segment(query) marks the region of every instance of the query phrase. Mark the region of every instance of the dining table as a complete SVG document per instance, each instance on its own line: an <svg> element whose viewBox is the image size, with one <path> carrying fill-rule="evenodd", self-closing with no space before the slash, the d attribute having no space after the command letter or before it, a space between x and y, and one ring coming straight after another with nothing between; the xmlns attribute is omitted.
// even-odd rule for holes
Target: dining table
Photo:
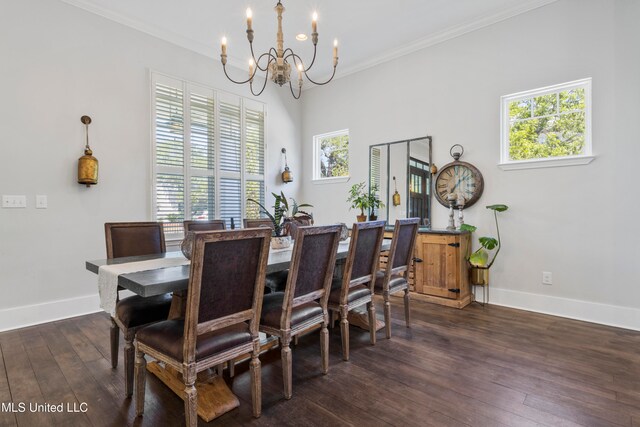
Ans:
<svg viewBox="0 0 640 427"><path fill-rule="evenodd" d="M186 294L188 289L190 264L133 272L118 275L117 285L142 297L149 297L169 293L173 294L169 320L184 317L186 303ZM198 398L198 415L207 422L239 406L239 400L232 392L219 373L211 371L200 374L197 381ZM97 275L101 267L115 264L136 263L142 261L184 257L181 251L171 251L161 254L94 260L86 261L86 269ZM147 363L147 370L157 377L179 396L184 399L184 384L180 378L180 373L158 362ZM286 249L270 249L266 274L284 271L290 267L293 246ZM349 251L349 239L338 244L334 277L341 277L342 268ZM278 346L277 339L261 335L261 353ZM389 251L391 239L384 239L380 251ZM234 364L249 358L248 354L246 358L239 358L231 362L230 371ZM358 318L366 323L366 315ZM380 329L381 325L376 324L376 329Z"/></svg>

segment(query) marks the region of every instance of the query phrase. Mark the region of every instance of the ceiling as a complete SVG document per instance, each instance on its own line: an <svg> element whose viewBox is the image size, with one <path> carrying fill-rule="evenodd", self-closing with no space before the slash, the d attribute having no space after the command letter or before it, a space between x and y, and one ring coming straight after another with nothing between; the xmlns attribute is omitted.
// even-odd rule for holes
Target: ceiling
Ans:
<svg viewBox="0 0 640 427"><path fill-rule="evenodd" d="M555 0L360 0L282 0L286 9L283 18L285 47L291 47L309 62L313 52L310 38L304 42L297 41L294 36L299 33L309 34L311 30L311 16L314 10L318 12L318 58L310 76L325 77L331 72L332 44L335 37L339 40L339 63L337 77L360 70L550 3ZM276 19L274 8L276 0L134 0L61 0L63 1L219 60L221 37L226 36L228 40L228 56L231 64L247 68L250 55L246 35L246 7L253 9L254 49L257 55L275 45Z"/></svg>

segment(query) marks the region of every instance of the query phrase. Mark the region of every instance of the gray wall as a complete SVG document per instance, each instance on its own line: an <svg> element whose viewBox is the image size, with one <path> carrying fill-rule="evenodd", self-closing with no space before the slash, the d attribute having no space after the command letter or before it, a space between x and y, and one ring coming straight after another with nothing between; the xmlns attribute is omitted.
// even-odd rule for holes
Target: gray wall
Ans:
<svg viewBox="0 0 640 427"><path fill-rule="evenodd" d="M465 146L464 160L475 164L485 176L485 192L479 202L465 212L466 221L479 226L479 235L495 234L491 214L483 206L503 202L512 208L501 217L504 249L491 272L492 302L582 319L640 329L639 252L632 224L640 206L636 175L640 149L640 25L640 2L629 0L561 0L538 9L343 78L327 86L306 91L303 116L304 166L311 170L313 135L340 129L350 129L351 182L318 186L307 176L303 184L303 199L320 207L314 211L319 222L354 222L355 216L345 201L349 186L367 178L368 145L429 134L434 137L434 161L439 167L451 161L448 148L457 143ZM579 79L593 77L593 148L596 158L590 165L513 171L498 169L500 148L499 109L502 95ZM434 201L433 226L443 228L447 225L447 210ZM541 271L553 272L553 286L541 285Z"/></svg>
<svg viewBox="0 0 640 427"><path fill-rule="evenodd" d="M0 330L97 310L97 277L84 269L84 260L105 257L103 222L148 220L152 218L151 197L150 87L149 69L249 97L248 88L233 85L223 76L220 62L192 52L61 2L48 0L3 0L0 16L0 93L4 94L0 108L0 194L28 195L28 209L0 209L0 319ZM281 147L287 147L290 166L299 179L300 168L300 105L285 92L270 86L260 100L267 104L267 191L280 191ZM84 129L79 119L85 113L94 119L90 127L91 145L100 163L99 185L89 189L75 183L77 159L83 154ZM35 210L35 194L48 195L48 210ZM298 181L283 187L288 195L296 196L300 187Z"/></svg>

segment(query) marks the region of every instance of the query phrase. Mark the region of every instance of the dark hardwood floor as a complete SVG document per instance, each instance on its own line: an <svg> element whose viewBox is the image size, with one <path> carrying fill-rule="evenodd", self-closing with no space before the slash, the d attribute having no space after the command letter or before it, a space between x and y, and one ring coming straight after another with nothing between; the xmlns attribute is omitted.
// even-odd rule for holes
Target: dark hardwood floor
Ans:
<svg viewBox="0 0 640 427"><path fill-rule="evenodd" d="M241 401L241 407L213 421L211 425L335 426L339 425L456 426L617 426L640 427L640 333L626 330L494 306L471 305L462 311L412 300L413 328L405 329L401 299L393 298L393 338L387 341L379 331L377 346L369 346L367 332L351 327L351 361L341 361L339 327L331 331L329 375L321 375L318 332L301 338L293 350L293 398L288 402L283 399L279 350L262 355L263 402L261 419L251 418L249 373L247 363L237 366L235 378L227 380ZM0 334L0 402L67 403L78 408L86 401L89 411L70 413L15 413L0 410L0 426L43 426L116 426L133 425L164 426L183 425L183 402L152 375L148 375L146 408L144 418L135 418L132 400L125 399L122 354L118 370L112 370L109 361L109 320L107 314L99 313Z"/></svg>

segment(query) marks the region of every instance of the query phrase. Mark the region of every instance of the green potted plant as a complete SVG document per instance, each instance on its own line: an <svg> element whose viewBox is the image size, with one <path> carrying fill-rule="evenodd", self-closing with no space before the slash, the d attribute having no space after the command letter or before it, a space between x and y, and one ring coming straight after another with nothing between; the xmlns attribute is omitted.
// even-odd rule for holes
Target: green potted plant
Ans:
<svg viewBox="0 0 640 427"><path fill-rule="evenodd" d="M364 211L370 207L370 202L369 195L366 191L364 181L353 185L349 191L349 195L346 201L351 204L349 209L360 209L360 215L357 215L357 221L362 222L366 221L367 217L364 212Z"/></svg>
<svg viewBox="0 0 640 427"><path fill-rule="evenodd" d="M489 280L489 270L493 264L501 248L501 244L497 213L507 211L509 206L502 204L496 204L485 207L493 211L497 233L497 239L492 237L479 237L480 247L467 258L471 266L470 273L470 280L473 285L487 285ZM459 230L466 231L475 232L478 228L469 224L463 224ZM489 262L489 252L494 250L493 255Z"/></svg>
<svg viewBox="0 0 640 427"><path fill-rule="evenodd" d="M378 196L379 189L376 183L370 187L369 196L368 194L369 202L369 221L373 221L377 220L376 210L385 207L385 205Z"/></svg>
<svg viewBox="0 0 640 427"><path fill-rule="evenodd" d="M291 214L289 213L290 207L287 198L282 191L280 194L272 193L275 200L273 208L273 214L259 202L249 197L247 201L257 204L262 212L271 220L273 227L273 235L271 241L272 248L277 249L286 248L291 245L291 237L288 233L287 221L302 216L312 216L299 208L313 206L309 204L298 204L295 199L291 198L292 204Z"/></svg>

